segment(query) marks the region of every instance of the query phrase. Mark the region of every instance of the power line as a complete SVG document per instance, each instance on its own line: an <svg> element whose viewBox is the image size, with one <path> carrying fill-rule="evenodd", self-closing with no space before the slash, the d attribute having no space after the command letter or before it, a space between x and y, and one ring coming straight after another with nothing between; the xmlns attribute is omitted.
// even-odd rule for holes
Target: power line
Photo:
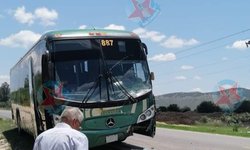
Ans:
<svg viewBox="0 0 250 150"><path fill-rule="evenodd" d="M236 35L244 33L248 31L250 31L250 27L249 29L246 29L232 34L224 36L220 38L213 40L197 46L182 50L175 53L175 54L179 54L184 52L188 50L199 48L203 46L208 45L215 42L231 37ZM175 62L175 61L183 59L189 57L199 54L206 52L212 52L210 51L215 50L219 48L223 47L232 43L233 42L227 42L227 43L222 45L207 49L206 49L196 52L180 57L177 57L177 59L173 61L168 61L171 62ZM160 63L156 64L157 66L160 65L164 64L164 62L162 62L159 64ZM246 43L247 47L249 42L250 45L250 41L249 41L247 42ZM154 66L153 64L152 66Z"/></svg>
<svg viewBox="0 0 250 150"><path fill-rule="evenodd" d="M250 27L249 29L246 29L232 34L221 37L214 40L209 41L199 45L186 49L182 50L176 52L176 54L182 53L186 51L198 48L203 46L208 45L212 43L216 43L215 42L223 40L236 35L244 33L248 31L250 31Z"/></svg>
<svg viewBox="0 0 250 150"><path fill-rule="evenodd" d="M203 68L209 66L213 66L219 64L226 63L224 62L228 62L230 61L224 61L218 60L220 61L217 61L210 63L205 64L197 66L196 66L191 70L188 71L191 71ZM167 75L166 76L181 72L187 72L188 70L177 70L179 71L175 71L167 73L166 72ZM231 60L230 62L233 62L237 61L241 59L245 59L250 57L250 55L249 55L242 57Z"/></svg>
<svg viewBox="0 0 250 150"><path fill-rule="evenodd" d="M192 53L188 55L184 56L178 58L178 60L183 59L187 57L189 57L199 54L206 52L210 52L217 49L221 48L231 43L232 42L228 42L228 43L222 45L207 49L204 49L200 51Z"/></svg>
<svg viewBox="0 0 250 150"><path fill-rule="evenodd" d="M206 73L199 75L203 77L205 76L209 76L221 73L233 71L244 68L247 66L249 66L249 64L245 64L247 65L236 66L232 67L217 71ZM193 79L194 78L187 78L189 79L181 80L176 81L175 79L170 80L163 82L165 81L161 82L162 86L164 82L165 85L167 85L178 82L179 81L183 81L181 82L185 81Z"/></svg>
<svg viewBox="0 0 250 150"><path fill-rule="evenodd" d="M201 47L206 46L213 43L224 40L237 35L250 31L250 28L235 33L218 38L214 40L209 41L202 44L198 45L197 46L185 49L175 52L175 54L181 54L190 50L201 48ZM250 65L248 64L244 65L240 65L228 68L224 68L223 70L215 70L211 72L199 74L199 76L203 76L202 77L206 76L210 76L221 73L234 71L240 69L245 68ZM230 43L226 44L207 49L202 49L201 51L195 52L192 53L178 58L177 60L183 59L189 57L206 52L210 52L224 46L229 44L232 43L231 41ZM204 68L204 67L218 64L226 62L228 62L229 61L217 61L215 62L198 66L193 69L197 69ZM174 84L172 83L177 83L178 81L174 79L170 80L161 82L161 87L164 83L164 85ZM230 62L235 61L239 59L250 57L250 55L246 57L241 57L237 59L234 59L231 61ZM246 44L247 48L250 44L250 41L246 42ZM190 77L191 78L189 78L183 81L194 79ZM166 80L168 77L169 73L166 74ZM171 74L174 73L176 72L172 72ZM160 63L156 64L159 65L159 64ZM176 61L171 61L174 62ZM176 71L179 72L181 71ZM162 62L161 64L163 64Z"/></svg>

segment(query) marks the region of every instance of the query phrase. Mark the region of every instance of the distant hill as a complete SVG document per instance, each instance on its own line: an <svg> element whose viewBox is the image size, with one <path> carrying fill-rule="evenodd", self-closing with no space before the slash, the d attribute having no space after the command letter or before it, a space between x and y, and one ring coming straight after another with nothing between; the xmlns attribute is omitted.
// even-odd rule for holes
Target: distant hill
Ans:
<svg viewBox="0 0 250 150"><path fill-rule="evenodd" d="M222 98L223 95L229 98L232 102L236 100L238 101L249 100L250 100L250 91L249 89L241 88L234 89L236 88L232 89L228 89L224 91L212 92L207 93L193 92L186 93L184 92L173 93L156 96L156 104L157 108L160 106L164 106L168 107L171 104L176 104L181 108L185 107L186 106L191 108L191 110L194 110L201 102L206 101L211 101L215 103L217 103L220 98Z"/></svg>

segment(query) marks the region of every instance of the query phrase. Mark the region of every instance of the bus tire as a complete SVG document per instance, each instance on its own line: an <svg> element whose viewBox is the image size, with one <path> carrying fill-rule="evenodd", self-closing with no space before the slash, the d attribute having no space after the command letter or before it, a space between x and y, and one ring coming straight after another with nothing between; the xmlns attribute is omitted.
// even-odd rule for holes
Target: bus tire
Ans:
<svg viewBox="0 0 250 150"><path fill-rule="evenodd" d="M127 138L126 136L125 138L120 140L119 142L122 142L126 140Z"/></svg>

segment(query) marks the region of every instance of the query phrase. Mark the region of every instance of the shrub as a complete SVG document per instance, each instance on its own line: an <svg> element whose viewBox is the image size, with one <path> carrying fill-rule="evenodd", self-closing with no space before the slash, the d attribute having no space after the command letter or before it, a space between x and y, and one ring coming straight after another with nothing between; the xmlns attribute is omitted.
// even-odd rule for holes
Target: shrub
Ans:
<svg viewBox="0 0 250 150"><path fill-rule="evenodd" d="M250 112L250 101L244 100L246 101L243 101L239 107L234 111L237 113L239 113Z"/></svg>
<svg viewBox="0 0 250 150"><path fill-rule="evenodd" d="M165 106L161 106L157 108L157 112L167 112L167 108Z"/></svg>
<svg viewBox="0 0 250 150"><path fill-rule="evenodd" d="M192 110L188 107L186 106L180 109L181 112L187 112Z"/></svg>
<svg viewBox="0 0 250 150"><path fill-rule="evenodd" d="M180 109L178 105L176 104L171 104L167 107L167 111L180 112Z"/></svg>
<svg viewBox="0 0 250 150"><path fill-rule="evenodd" d="M0 102L0 108L2 108L9 109L11 106L10 101L5 101L7 102Z"/></svg>
<svg viewBox="0 0 250 150"><path fill-rule="evenodd" d="M205 101L203 102L199 105L198 105L196 109L197 109L197 112L202 113L210 113L217 112L221 112L221 108L220 107L215 105L213 102L209 101Z"/></svg>
<svg viewBox="0 0 250 150"><path fill-rule="evenodd" d="M231 126L232 124L239 123L244 124L248 126L249 126L250 122L250 113L242 113L238 114L224 114L221 118L221 120Z"/></svg>
<svg viewBox="0 0 250 150"><path fill-rule="evenodd" d="M207 123L210 119L206 116L202 116L199 121L199 122L203 123Z"/></svg>

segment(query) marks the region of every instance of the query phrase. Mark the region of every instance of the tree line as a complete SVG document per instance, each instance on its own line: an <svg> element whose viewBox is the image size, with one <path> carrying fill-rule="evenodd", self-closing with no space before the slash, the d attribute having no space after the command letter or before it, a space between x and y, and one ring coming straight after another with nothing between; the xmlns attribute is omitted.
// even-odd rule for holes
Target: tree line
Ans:
<svg viewBox="0 0 250 150"><path fill-rule="evenodd" d="M6 82L5 82L1 84L0 91L0 102L7 102L9 99L10 95L10 91L9 84Z"/></svg>
<svg viewBox="0 0 250 150"><path fill-rule="evenodd" d="M199 104L194 111L198 112L199 113L207 113L220 112L224 111L221 108L212 102L210 101L204 101ZM163 106L158 107L157 110L159 112L166 112L170 111L177 112L183 112L190 111L192 110L188 107L185 107L181 108L176 104L171 104L167 107ZM249 112L250 114L250 100L244 100L240 105L240 106L235 109L234 112L236 113L240 113Z"/></svg>

